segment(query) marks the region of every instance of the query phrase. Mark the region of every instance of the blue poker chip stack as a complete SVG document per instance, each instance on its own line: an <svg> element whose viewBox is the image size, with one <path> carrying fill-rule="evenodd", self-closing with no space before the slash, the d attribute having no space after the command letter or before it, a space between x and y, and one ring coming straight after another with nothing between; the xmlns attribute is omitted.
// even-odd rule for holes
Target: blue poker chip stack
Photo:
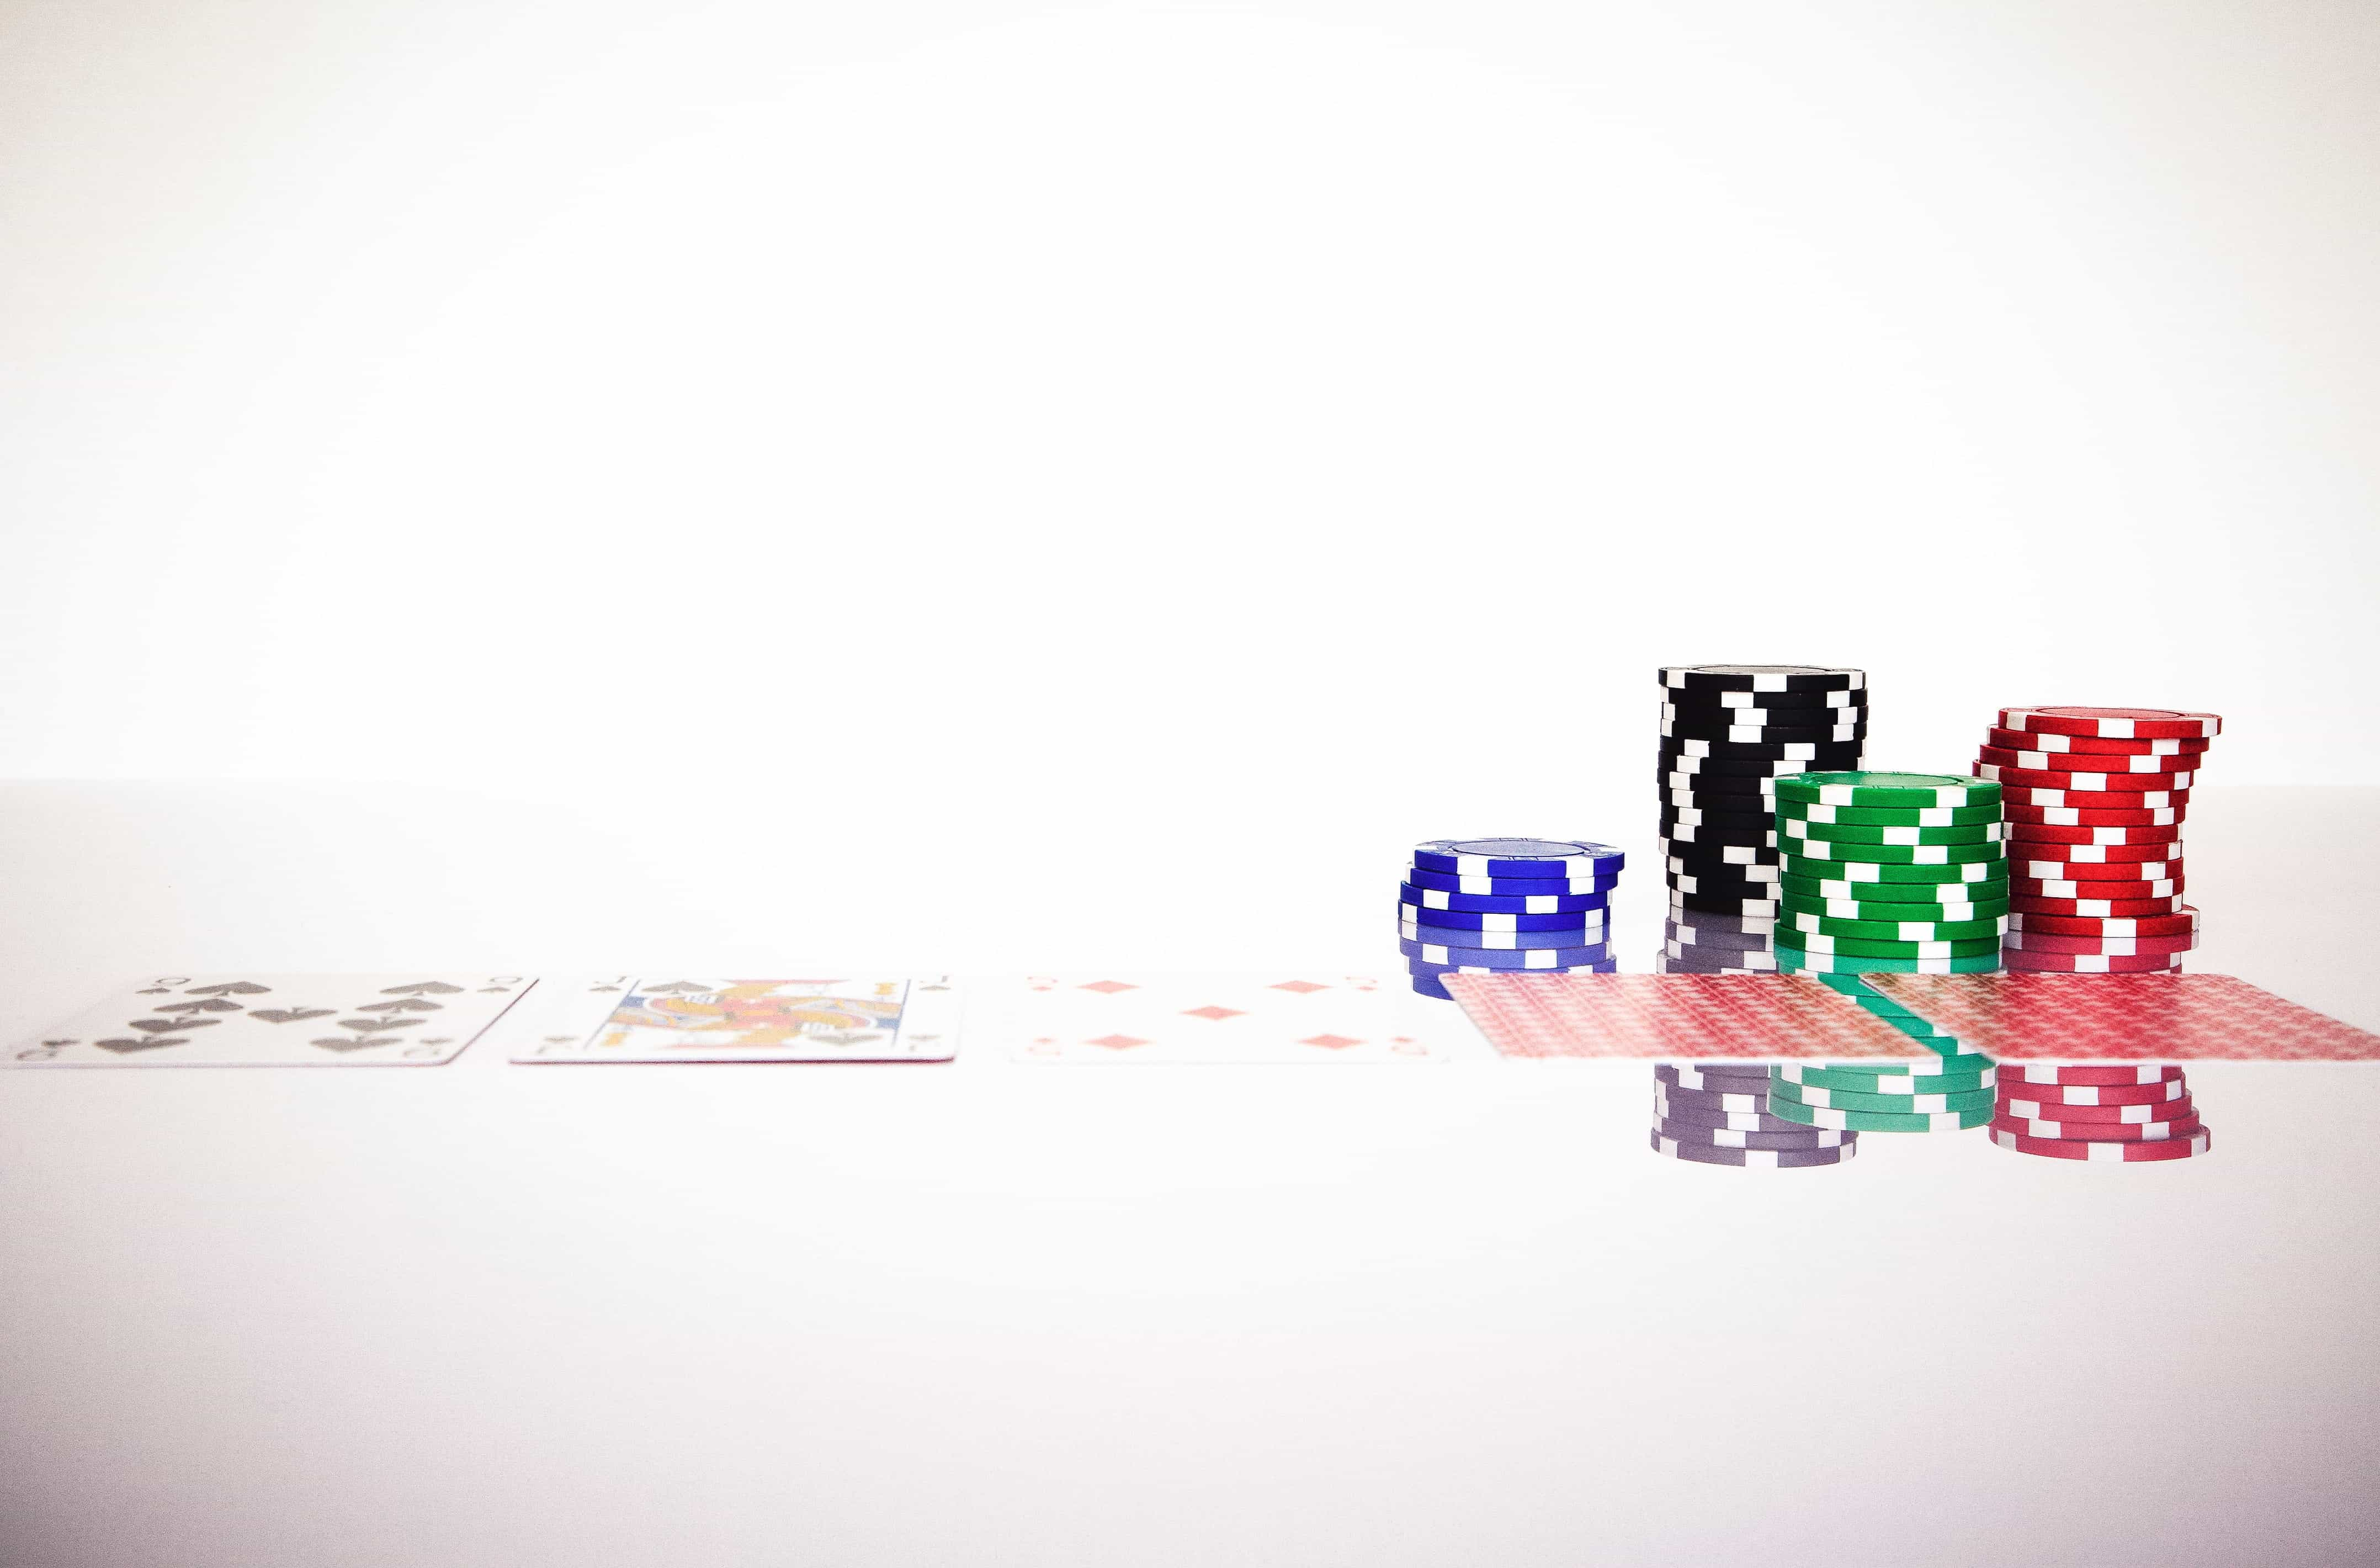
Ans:
<svg viewBox="0 0 2380 1568"><path fill-rule="evenodd" d="M1442 978L1450 973L1490 973L1512 970L1609 972L1615 968L1609 944L1609 899L1625 861L1621 851L1598 843L1512 838L1429 841L1415 846L1400 892L1400 940L1416 993L1451 1001Z"/></svg>

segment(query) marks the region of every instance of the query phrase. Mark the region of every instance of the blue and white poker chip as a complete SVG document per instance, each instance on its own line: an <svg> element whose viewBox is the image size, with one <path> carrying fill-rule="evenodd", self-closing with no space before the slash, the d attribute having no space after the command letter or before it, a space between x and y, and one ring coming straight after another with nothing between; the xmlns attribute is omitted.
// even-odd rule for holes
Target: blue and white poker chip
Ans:
<svg viewBox="0 0 2380 1568"><path fill-rule="evenodd" d="M1569 894L1521 895L1455 893L1416 887L1408 881L1399 887L1402 906L1442 912L1533 914L1566 914L1605 909L1609 905L1609 891Z"/></svg>
<svg viewBox="0 0 2380 1568"><path fill-rule="evenodd" d="M1463 876L1549 878L1608 878L1624 868L1624 854L1612 846L1584 841L1551 841L1524 838L1486 838L1480 839L1427 841L1415 847L1412 864L1418 869Z"/></svg>
<svg viewBox="0 0 2380 1568"><path fill-rule="evenodd" d="M1517 896L1560 895L1608 892L1618 886L1618 872L1598 877L1556 878L1533 878L1462 876L1414 867L1406 869L1406 881L1415 888L1452 893Z"/></svg>
<svg viewBox="0 0 2380 1568"><path fill-rule="evenodd" d="M1401 923L1492 932L1519 932L1580 930L1591 923L1598 927L1604 923L1609 894L1590 894L1564 901L1581 906L1556 912L1478 911L1422 906L1400 901L1399 910Z"/></svg>
<svg viewBox="0 0 2380 1568"><path fill-rule="evenodd" d="M1605 941L1607 927L1600 915L1589 914L1583 924L1552 930L1490 930L1439 926L1401 921L1398 935L1403 940L1450 947L1514 951L1572 948L1599 944Z"/></svg>
<svg viewBox="0 0 2380 1568"><path fill-rule="evenodd" d="M1402 954L1414 964L1453 968L1475 968L1493 971L1565 969L1606 961L1612 956L1606 942L1555 948L1488 949L1401 939L1399 944Z"/></svg>

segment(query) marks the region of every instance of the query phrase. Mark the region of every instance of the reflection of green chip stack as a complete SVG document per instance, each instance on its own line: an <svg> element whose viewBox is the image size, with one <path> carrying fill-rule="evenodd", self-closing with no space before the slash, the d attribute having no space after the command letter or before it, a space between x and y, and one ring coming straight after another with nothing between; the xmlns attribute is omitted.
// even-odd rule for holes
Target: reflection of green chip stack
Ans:
<svg viewBox="0 0 2380 1568"><path fill-rule="evenodd" d="M1874 1088L1846 1079L1812 1085L1779 1075L1771 1084L1771 1113L1804 1124L1869 1131L1927 1131L1984 1125L1991 1117L1991 1059L1961 1051L1959 1042L1858 978L1874 972L1963 973L1997 970L2009 906L2000 791L1996 783L1955 775L1835 772L1789 775L1775 784L1776 840L1782 860L1775 948L1780 972L1810 974L1941 1055L1916 1084L1906 1070L1877 1070Z"/></svg>

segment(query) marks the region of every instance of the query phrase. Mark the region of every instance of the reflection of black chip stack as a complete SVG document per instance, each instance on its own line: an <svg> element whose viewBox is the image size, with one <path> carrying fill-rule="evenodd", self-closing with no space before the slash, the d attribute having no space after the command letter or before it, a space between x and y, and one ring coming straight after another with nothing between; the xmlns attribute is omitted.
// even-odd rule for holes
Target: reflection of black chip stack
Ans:
<svg viewBox="0 0 2380 1568"><path fill-rule="evenodd" d="M1857 771L1861 766L1867 719L1864 672L1823 667L1706 665L1663 668L1658 675L1664 694L1658 757L1660 849L1670 886L1670 918L1690 925L1696 915L1774 917L1780 862L1773 833L1774 779L1790 772Z"/></svg>

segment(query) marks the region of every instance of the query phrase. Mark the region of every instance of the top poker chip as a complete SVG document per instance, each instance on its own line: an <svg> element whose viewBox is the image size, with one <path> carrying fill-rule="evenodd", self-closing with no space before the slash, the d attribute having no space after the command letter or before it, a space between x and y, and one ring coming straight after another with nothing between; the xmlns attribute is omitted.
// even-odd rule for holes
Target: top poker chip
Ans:
<svg viewBox="0 0 2380 1568"><path fill-rule="evenodd" d="M1713 664L1709 665L1661 668L1658 674L1662 686L1681 691L1813 692L1864 689L1865 675L1861 670L1810 666L1743 666Z"/></svg>
<svg viewBox="0 0 2380 1568"><path fill-rule="evenodd" d="M1412 864L1422 869L1463 876L1553 878L1609 877L1624 867L1624 854L1612 846L1585 841L1549 841L1524 838L1487 838L1483 839L1427 841L1414 848Z"/></svg>
<svg viewBox="0 0 2380 1568"><path fill-rule="evenodd" d="M1999 727L2010 731L2114 739L2180 739L2210 737L2220 733L2221 720L2218 715L2162 710L2080 707L2008 708L1999 711Z"/></svg>
<svg viewBox="0 0 2380 1568"><path fill-rule="evenodd" d="M1998 805L2003 796L1998 782L1957 776L1869 772L1808 772L1779 777L1775 783L1778 801L1846 807L1949 808Z"/></svg>

